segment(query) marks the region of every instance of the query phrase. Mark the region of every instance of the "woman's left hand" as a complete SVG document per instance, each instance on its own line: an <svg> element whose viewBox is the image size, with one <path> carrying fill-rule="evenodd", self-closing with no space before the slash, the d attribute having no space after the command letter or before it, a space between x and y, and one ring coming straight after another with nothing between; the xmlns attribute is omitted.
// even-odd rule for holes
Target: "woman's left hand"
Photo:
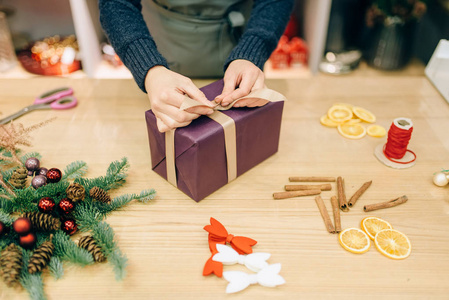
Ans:
<svg viewBox="0 0 449 300"><path fill-rule="evenodd" d="M237 99L248 95L251 91L265 87L264 80L264 72L251 62L247 60L239 59L240 60L235 60L230 63L224 75L224 87L222 93L215 98L215 102L225 106L229 105L232 102ZM250 99L240 101L233 106L236 107L250 106L254 102L259 100L252 98Z"/></svg>

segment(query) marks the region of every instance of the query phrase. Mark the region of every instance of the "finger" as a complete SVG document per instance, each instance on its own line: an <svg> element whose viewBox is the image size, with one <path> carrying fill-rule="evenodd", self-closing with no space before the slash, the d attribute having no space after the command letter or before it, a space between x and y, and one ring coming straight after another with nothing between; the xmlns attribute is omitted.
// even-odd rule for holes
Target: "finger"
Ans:
<svg viewBox="0 0 449 300"><path fill-rule="evenodd" d="M249 94L254 84L257 79L257 77L253 75L250 75L243 77L241 82L240 83L238 88L234 90L231 94L227 95L222 101L222 105L225 106L237 99L245 96Z"/></svg>
<svg viewBox="0 0 449 300"><path fill-rule="evenodd" d="M175 128L184 127L190 124L193 119L188 121L182 122L178 122L169 116L165 114L159 114L157 118L161 121L158 123L158 127L159 131L164 132L168 130L175 129Z"/></svg>
<svg viewBox="0 0 449 300"><path fill-rule="evenodd" d="M263 72L262 74L258 76L251 90L252 91L259 89L261 89L265 87L265 80Z"/></svg>
<svg viewBox="0 0 449 300"><path fill-rule="evenodd" d="M189 83L183 87L184 92L191 98L201 102L202 103L209 107L212 107L213 105L206 97L202 91L196 87L193 83Z"/></svg>
<svg viewBox="0 0 449 300"><path fill-rule="evenodd" d="M234 104L234 107L257 107L265 105L268 101L260 98L246 98L242 100L240 100Z"/></svg>
<svg viewBox="0 0 449 300"><path fill-rule="evenodd" d="M221 103L224 98L233 92L236 88L237 84L235 76L231 76L228 78L224 77L224 86L221 94L217 96L214 100L217 103Z"/></svg>

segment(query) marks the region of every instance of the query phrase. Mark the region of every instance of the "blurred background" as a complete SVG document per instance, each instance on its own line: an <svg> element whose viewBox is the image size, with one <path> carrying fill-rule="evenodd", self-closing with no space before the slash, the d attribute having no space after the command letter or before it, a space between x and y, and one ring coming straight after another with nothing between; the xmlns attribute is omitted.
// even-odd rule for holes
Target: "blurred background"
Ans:
<svg viewBox="0 0 449 300"><path fill-rule="evenodd" d="M267 77L294 77L309 76L320 72L337 75L350 73L361 66L385 72L390 72L409 68L410 64L426 66L440 39L449 39L449 0L297 0L294 11L284 35L265 68ZM69 74L99 78L131 78L130 74L122 64L110 46L100 27L98 19L97 0L0 0L0 77L24 77L34 75L65 76Z"/></svg>

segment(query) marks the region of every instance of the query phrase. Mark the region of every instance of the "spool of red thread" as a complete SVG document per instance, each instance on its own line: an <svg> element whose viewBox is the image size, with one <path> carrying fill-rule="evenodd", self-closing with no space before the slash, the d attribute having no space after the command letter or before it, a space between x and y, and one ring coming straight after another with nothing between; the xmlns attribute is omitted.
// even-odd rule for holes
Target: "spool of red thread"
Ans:
<svg viewBox="0 0 449 300"><path fill-rule="evenodd" d="M381 162L390 167L401 169L410 167L414 165L416 158L416 154L412 150L408 149L409 142L411 138L413 130L413 124L411 120L407 118L397 118L392 123L388 133L388 138L386 143L378 146L375 150L375 155Z"/></svg>

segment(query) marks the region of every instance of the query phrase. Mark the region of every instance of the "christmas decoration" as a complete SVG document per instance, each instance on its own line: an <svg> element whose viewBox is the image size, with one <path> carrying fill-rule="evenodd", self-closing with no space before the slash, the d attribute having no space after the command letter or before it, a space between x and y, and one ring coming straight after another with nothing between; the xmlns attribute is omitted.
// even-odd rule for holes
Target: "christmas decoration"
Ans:
<svg viewBox="0 0 449 300"><path fill-rule="evenodd" d="M27 177L27 172L26 168L22 167L21 167L15 170L14 170L14 171L9 181L9 182L13 187L17 189L21 189L25 188Z"/></svg>
<svg viewBox="0 0 449 300"><path fill-rule="evenodd" d="M48 170L46 174L48 184L49 183L56 183L60 181L62 177L62 174L60 170L56 168L52 168Z"/></svg>
<svg viewBox="0 0 449 300"><path fill-rule="evenodd" d="M41 175L46 177L47 175L48 169L43 167L42 167L37 171L36 171L35 175Z"/></svg>
<svg viewBox="0 0 449 300"><path fill-rule="evenodd" d="M29 219L27 218L22 217L17 219L16 219L13 224L13 228L16 233L21 236L27 235L31 230L32 226L32 225Z"/></svg>
<svg viewBox="0 0 449 300"><path fill-rule="evenodd" d="M63 214L68 214L72 212L74 210L75 206L74 202L66 198L63 199L62 198L58 205L59 211Z"/></svg>
<svg viewBox="0 0 449 300"><path fill-rule="evenodd" d="M34 229L44 231L53 231L58 229L61 225L61 223L59 219L55 218L50 215L44 213L38 212L28 212L23 215L24 217L29 219Z"/></svg>
<svg viewBox="0 0 449 300"><path fill-rule="evenodd" d="M25 163L25 166L28 171L28 176L33 176L34 173L39 170L40 166L40 162L37 158L33 157L29 158L28 158Z"/></svg>
<svg viewBox="0 0 449 300"><path fill-rule="evenodd" d="M68 187L66 191L67 197L68 198L74 202L80 201L84 200L85 196L85 189L81 184L75 183L71 183Z"/></svg>
<svg viewBox="0 0 449 300"><path fill-rule="evenodd" d="M44 197L40 199L38 203L38 207L39 211L43 213L48 213L46 214L53 212L54 208L56 205L55 201L52 198L48 197Z"/></svg>
<svg viewBox="0 0 449 300"><path fill-rule="evenodd" d="M61 227L61 229L66 233L69 235L74 235L72 234L76 233L77 229L78 228L76 223L75 220L71 219L66 219L62 222Z"/></svg>
<svg viewBox="0 0 449 300"><path fill-rule="evenodd" d="M95 262L104 262L106 259L101 249L97 244L92 236L84 236L82 237L81 237L78 243L79 247L86 249L89 253L91 253Z"/></svg>
<svg viewBox="0 0 449 300"><path fill-rule="evenodd" d="M93 187L89 192L90 195L92 199L105 203L109 203L111 200L111 198L107 192L98 187Z"/></svg>
<svg viewBox="0 0 449 300"><path fill-rule="evenodd" d="M112 267L117 280L123 279L126 275L127 258L121 251L118 246L113 229L104 221L107 215L129 204L134 200L145 203L152 199L156 192L152 189L143 191L139 194L126 194L113 198L107 205L99 200L93 201L93 197L85 192L97 187L107 193L112 189L120 188L127 177L126 171L129 166L126 158L110 163L105 175L95 178L82 178L87 170L87 163L80 161L76 161L68 165L61 171L62 175L60 181L35 188L32 183L21 189L17 189L9 183L13 180L14 169L25 168L26 159L33 158L43 161L38 153L22 153L20 146L31 146L29 133L50 121L46 121L29 127L11 122L0 126L0 207L0 221L3 227L0 228L0 279L4 280L8 286L18 285L23 287L33 299L46 299L44 291L44 277L50 274L56 279L61 278L64 272L65 263L77 264L81 266L91 265L96 261L102 261L100 252ZM68 216L59 209L53 209L50 215L39 210L45 210L49 207L45 205L39 205L40 200L46 197L53 198L57 204L64 198L78 201L70 215L79 232L88 233L98 248L93 247L92 241L84 240L83 248L73 241L71 236L61 229L61 221L66 222ZM53 234L52 242L54 246L54 250L48 265L49 273L38 271L31 275L28 267L32 254L37 252L44 243L50 239ZM28 218L32 224L30 232L24 236L19 236L13 230L13 224L19 216ZM34 173L45 178L42 167ZM45 267L38 261L39 266Z"/></svg>
<svg viewBox="0 0 449 300"><path fill-rule="evenodd" d="M28 266L28 273L33 274L37 272L41 272L44 267L48 264L53 254L54 248L55 248L53 243L52 242L52 235L50 235L50 240L43 242L42 245L37 248L34 252L29 261Z"/></svg>
<svg viewBox="0 0 449 300"><path fill-rule="evenodd" d="M36 241L36 235L33 233L31 232L27 234L19 237L19 245L27 249L31 248L35 245Z"/></svg>
<svg viewBox="0 0 449 300"><path fill-rule="evenodd" d="M32 186L36 189L41 187L45 185L46 185L47 181L46 177L42 175L38 175L34 177L31 182Z"/></svg>
<svg viewBox="0 0 449 300"><path fill-rule="evenodd" d="M0 260L0 275L3 279L7 286L14 287L20 285L19 279L20 280L22 265L22 250L18 246L14 244L10 244L10 245L3 249L1 253Z"/></svg>
<svg viewBox="0 0 449 300"><path fill-rule="evenodd" d="M433 179L433 183L438 186L441 187L446 186L449 182L449 174L446 172L449 170L444 170L440 172L434 174Z"/></svg>

